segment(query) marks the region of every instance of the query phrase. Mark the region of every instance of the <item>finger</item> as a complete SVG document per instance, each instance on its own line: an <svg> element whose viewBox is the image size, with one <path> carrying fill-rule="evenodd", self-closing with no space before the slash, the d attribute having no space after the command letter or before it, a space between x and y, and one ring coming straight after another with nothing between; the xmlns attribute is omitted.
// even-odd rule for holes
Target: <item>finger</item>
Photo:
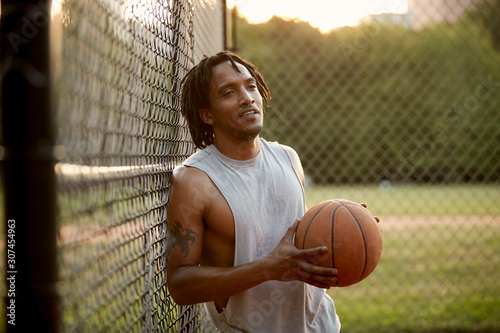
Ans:
<svg viewBox="0 0 500 333"><path fill-rule="evenodd" d="M383 231L381 226L379 225L378 225L380 222L380 218L379 218L375 216L375 220L376 220L378 227L381 232Z"/></svg>
<svg viewBox="0 0 500 333"><path fill-rule="evenodd" d="M296 219L294 223L288 228L287 233L287 234L291 233L295 233L298 228L299 222L300 224L300 219Z"/></svg>
<svg viewBox="0 0 500 333"><path fill-rule="evenodd" d="M284 239L288 239L293 241L293 239L298 228L298 227L300 220L301 219L296 219L294 223L289 227L285 235L284 234Z"/></svg>
<svg viewBox="0 0 500 333"><path fill-rule="evenodd" d="M336 276L332 276L314 275L304 272L305 273L301 274L300 280L307 283L315 286L321 288L325 288L327 289L338 285Z"/></svg>
<svg viewBox="0 0 500 333"><path fill-rule="evenodd" d="M324 247L319 247L321 248L309 249L302 253L305 263L302 263L302 268L310 273L315 274L329 275L333 275L337 274L337 270L328 265L324 265L332 260L329 251ZM301 257L295 257L299 259Z"/></svg>
<svg viewBox="0 0 500 333"><path fill-rule="evenodd" d="M324 284L315 280L304 280L303 282L307 283L316 287L324 289L329 289L333 286L336 286L334 285L330 285Z"/></svg>
<svg viewBox="0 0 500 333"><path fill-rule="evenodd" d="M305 260L301 262L297 262L295 265L301 271L312 276L319 276L330 277L338 275L338 270L333 267L325 266L318 264L317 257L313 256L314 257L309 257Z"/></svg>
<svg viewBox="0 0 500 333"><path fill-rule="evenodd" d="M309 257L319 257L326 254L328 252L328 248L326 246L323 246L319 247L311 248L299 250L299 256L304 258Z"/></svg>
<svg viewBox="0 0 500 333"><path fill-rule="evenodd" d="M307 263L302 266L304 271L310 274L320 276L329 276L327 277L335 276L338 274L338 270L335 268L325 266L317 265L319 264L313 262L307 261Z"/></svg>

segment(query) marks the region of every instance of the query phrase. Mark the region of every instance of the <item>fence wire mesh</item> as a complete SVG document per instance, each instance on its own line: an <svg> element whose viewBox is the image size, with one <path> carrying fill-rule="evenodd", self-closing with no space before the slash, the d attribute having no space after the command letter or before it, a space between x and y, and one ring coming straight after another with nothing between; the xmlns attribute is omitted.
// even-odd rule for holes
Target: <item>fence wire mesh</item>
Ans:
<svg viewBox="0 0 500 333"><path fill-rule="evenodd" d="M273 94L262 137L293 146L300 154L307 176L306 194L309 207L325 199L340 197L367 203L371 211L382 218L384 250L379 266L369 278L353 287L331 289L345 332L500 332L500 184L500 4L499 0L407 0L407 14L384 14L368 16L357 25L322 33L303 22L274 18L265 24L254 25L239 17L234 24L237 52L258 66ZM60 160L56 166L58 217L58 256L60 284L62 332L213 332L200 307L178 307L167 294L165 263L166 207L170 171L194 151L188 130L179 112L180 79L205 54L212 54L224 48L224 2L213 0L52 0L51 27L55 109L54 122L58 146L54 152ZM400 2L387 1L387 12L394 11Z"/></svg>
<svg viewBox="0 0 500 333"><path fill-rule="evenodd" d="M263 75L273 94L262 137L293 146L300 155L307 177L306 197L309 207L329 198L344 198L367 203L370 210L381 218L384 238L384 252L377 268L368 279L354 286L331 290L344 330L350 332L500 332L500 270L500 111L500 2L487 0L475 1L443 1L408 1L406 14L392 14L400 2L387 2L386 13L364 17L357 26L341 28L322 33L305 22L274 17L263 24L250 24L241 14L237 22L237 52L255 64Z"/></svg>
<svg viewBox="0 0 500 333"><path fill-rule="evenodd" d="M188 69L205 54L211 54L223 48L224 8L222 3L215 1L97 0L87 1L67 0L55 9L53 35L55 51L57 111L55 115L59 145L65 155L56 166L58 205L59 242L58 246L61 287L61 332L199 332L202 318L198 307L177 307L168 295L166 276L165 238L169 175L174 167L194 151L190 136L179 109L180 81Z"/></svg>

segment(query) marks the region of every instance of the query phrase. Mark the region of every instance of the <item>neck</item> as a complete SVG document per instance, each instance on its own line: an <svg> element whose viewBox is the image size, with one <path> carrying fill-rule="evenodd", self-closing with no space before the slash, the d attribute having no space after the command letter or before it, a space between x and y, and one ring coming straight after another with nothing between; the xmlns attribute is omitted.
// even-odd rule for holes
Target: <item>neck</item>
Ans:
<svg viewBox="0 0 500 333"><path fill-rule="evenodd" d="M259 153L260 149L260 141L258 135L255 139L248 141L232 142L234 141L222 141L220 142L216 139L214 144L219 151L219 152L228 157L235 160L248 160L254 158Z"/></svg>

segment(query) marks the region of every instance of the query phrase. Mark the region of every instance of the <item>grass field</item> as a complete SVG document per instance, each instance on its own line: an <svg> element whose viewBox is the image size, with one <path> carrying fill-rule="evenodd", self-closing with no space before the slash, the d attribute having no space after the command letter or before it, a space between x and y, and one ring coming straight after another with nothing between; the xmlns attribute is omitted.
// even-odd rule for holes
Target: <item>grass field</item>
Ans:
<svg viewBox="0 0 500 333"><path fill-rule="evenodd" d="M334 299L345 332L500 332L500 186L416 186L404 185L382 189L377 186L357 186L309 187L306 192L309 207L328 198L344 198L367 203L370 210L382 220L384 247L382 257L375 271L361 283L345 288L332 288L329 292ZM391 222L384 225L385 219Z"/></svg>
<svg viewBox="0 0 500 333"><path fill-rule="evenodd" d="M455 215L500 215L500 185L489 184L485 185L394 185L390 186L368 185L310 186L306 188L306 200L309 208L315 204L327 199L342 198L366 203L374 215L387 216L391 215L404 216Z"/></svg>
<svg viewBox="0 0 500 333"><path fill-rule="evenodd" d="M375 185L360 186L312 186L305 189L308 207L330 198L343 198L366 203L371 212L380 217L383 230L384 248L382 257L375 271L364 281L346 288L332 288L329 292L335 301L345 333L378 332L382 333L397 332L500 332L500 186L490 185L441 185L437 186L401 185L381 188ZM0 326L5 319L5 310L0 306Z"/></svg>

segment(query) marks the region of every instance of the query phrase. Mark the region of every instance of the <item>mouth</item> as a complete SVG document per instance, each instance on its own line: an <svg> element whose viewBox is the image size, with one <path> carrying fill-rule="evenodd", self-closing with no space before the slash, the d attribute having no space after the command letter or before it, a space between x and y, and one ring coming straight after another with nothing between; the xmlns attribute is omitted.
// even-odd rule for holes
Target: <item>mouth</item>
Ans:
<svg viewBox="0 0 500 333"><path fill-rule="evenodd" d="M254 109L249 109L247 110L242 113L241 113L240 117L244 117L253 116L261 113L258 110Z"/></svg>

